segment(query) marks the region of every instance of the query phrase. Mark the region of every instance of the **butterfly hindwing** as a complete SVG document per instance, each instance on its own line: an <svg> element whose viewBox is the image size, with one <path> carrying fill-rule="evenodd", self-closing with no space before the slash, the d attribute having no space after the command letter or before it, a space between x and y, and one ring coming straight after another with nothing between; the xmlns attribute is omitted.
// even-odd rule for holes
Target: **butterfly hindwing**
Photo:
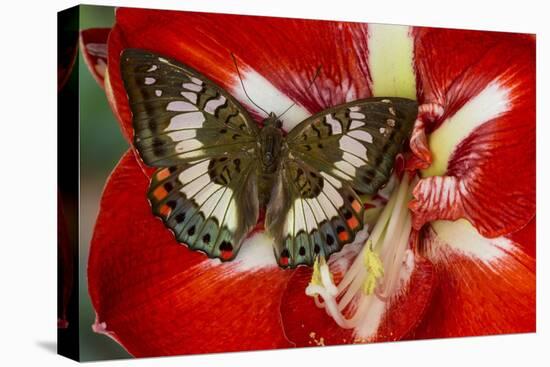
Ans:
<svg viewBox="0 0 550 367"><path fill-rule="evenodd" d="M333 253L339 251L344 245L353 241L357 232L363 228L363 208L360 199L348 183L336 179L297 159L289 159L283 163L283 167L279 172L273 191L272 197L266 213L266 227L274 239L276 246L275 253L281 266L287 266L294 267L301 264L312 265L316 256L329 256Z"/></svg>
<svg viewBox="0 0 550 367"><path fill-rule="evenodd" d="M135 135L134 140L142 158L147 165L160 167L176 165L185 162L189 162L223 153L252 149L255 143L258 129L245 109L230 95L220 87L200 73L174 60L147 51L135 49L125 49L121 56L121 71L131 110Z"/></svg>
<svg viewBox="0 0 550 367"><path fill-rule="evenodd" d="M191 249L204 251L209 257L215 257L225 260L232 259L237 253L246 235L258 220L259 206L255 175L256 165L252 155L242 153L230 156L224 155L157 170L153 176L148 196L155 215L159 216L172 231L179 242L187 244Z"/></svg>
<svg viewBox="0 0 550 367"><path fill-rule="evenodd" d="M366 194L374 194L389 180L396 156L401 150L410 133L417 114L417 102L402 98L370 98L337 106L319 113L305 120L289 132L287 139L292 154L315 168L351 185L354 190Z"/></svg>

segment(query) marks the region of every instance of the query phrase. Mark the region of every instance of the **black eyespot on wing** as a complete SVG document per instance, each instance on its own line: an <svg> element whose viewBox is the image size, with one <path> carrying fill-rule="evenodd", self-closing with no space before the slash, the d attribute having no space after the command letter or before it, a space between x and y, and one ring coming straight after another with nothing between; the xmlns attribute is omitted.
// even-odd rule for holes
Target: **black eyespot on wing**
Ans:
<svg viewBox="0 0 550 367"><path fill-rule="evenodd" d="M179 224L183 223L185 220L186 216L185 212L181 212L175 216L175 221Z"/></svg>
<svg viewBox="0 0 550 367"><path fill-rule="evenodd" d="M228 241L223 241L220 245L220 247L219 247L221 251L225 251L230 252L234 249L233 248L232 244Z"/></svg>
<svg viewBox="0 0 550 367"><path fill-rule="evenodd" d="M290 254L289 255L289 251L286 247L281 253L281 257L285 258L289 258Z"/></svg>
<svg viewBox="0 0 550 367"><path fill-rule="evenodd" d="M151 145L153 150L153 154L158 157L162 156L166 154L166 150L165 143L160 139L156 138L152 141Z"/></svg>

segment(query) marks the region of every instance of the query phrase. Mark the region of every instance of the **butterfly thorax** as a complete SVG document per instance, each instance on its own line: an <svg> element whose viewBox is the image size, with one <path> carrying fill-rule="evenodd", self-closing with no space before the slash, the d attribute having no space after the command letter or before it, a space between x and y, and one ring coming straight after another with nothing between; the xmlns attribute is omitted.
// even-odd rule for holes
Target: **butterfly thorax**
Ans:
<svg viewBox="0 0 550 367"><path fill-rule="evenodd" d="M263 122L263 126L260 132L258 148L259 157L257 158L261 161L261 165L258 165L259 188L260 200L261 204L267 205L269 201L271 190L274 184L275 176L280 165L281 159L284 153L284 134L281 128L282 124L272 112Z"/></svg>

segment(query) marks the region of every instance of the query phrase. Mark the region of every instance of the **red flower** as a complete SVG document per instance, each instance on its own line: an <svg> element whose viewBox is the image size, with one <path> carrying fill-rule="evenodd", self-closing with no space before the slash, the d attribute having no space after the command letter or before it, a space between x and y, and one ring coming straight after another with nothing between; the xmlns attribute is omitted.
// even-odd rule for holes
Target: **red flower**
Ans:
<svg viewBox="0 0 550 367"><path fill-rule="evenodd" d="M368 245L357 242L314 269L283 270L276 267L269 241L259 232L249 239L235 260L224 264L179 245L161 222L153 217L146 195L151 172L132 151L126 153L106 184L92 242L88 271L90 295L98 317L94 328L113 337L136 357L259 349L382 340L534 331L535 320L535 270L534 235L535 191L534 40L521 35L347 23L129 9L117 9L116 24L108 35L108 65L104 79L107 96L129 142L133 135L128 100L120 77L119 56L124 48L142 48L172 57L204 73L240 100L253 114L258 113L244 97L229 52L236 54L248 93L260 106L278 113L295 101L299 104L284 116L284 128L289 129L306 116L345 101L376 95L415 97L423 104L410 145L416 156L407 161L408 174L388 185L389 202L372 229ZM307 87L318 65L323 71L311 89ZM89 54L86 62L95 64Z"/></svg>

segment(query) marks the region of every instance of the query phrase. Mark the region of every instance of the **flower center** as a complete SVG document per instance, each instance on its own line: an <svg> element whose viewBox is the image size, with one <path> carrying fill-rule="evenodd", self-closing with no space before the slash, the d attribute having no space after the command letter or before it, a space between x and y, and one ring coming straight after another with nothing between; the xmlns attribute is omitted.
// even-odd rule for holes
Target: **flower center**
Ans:
<svg viewBox="0 0 550 367"><path fill-rule="evenodd" d="M412 191L417 181L416 176L411 178L406 172L397 186L393 190L387 203L375 224L365 244L351 264L343 273L340 280L336 286L328 264L322 256L316 260L311 281L306 290L306 295L314 297L316 305L321 308L325 308L327 312L341 328L354 328L357 341L365 340L376 331L379 322L390 298L409 277L412 271L414 258L409 245L409 240L412 227L411 222L411 216L407 206L412 196Z"/></svg>

